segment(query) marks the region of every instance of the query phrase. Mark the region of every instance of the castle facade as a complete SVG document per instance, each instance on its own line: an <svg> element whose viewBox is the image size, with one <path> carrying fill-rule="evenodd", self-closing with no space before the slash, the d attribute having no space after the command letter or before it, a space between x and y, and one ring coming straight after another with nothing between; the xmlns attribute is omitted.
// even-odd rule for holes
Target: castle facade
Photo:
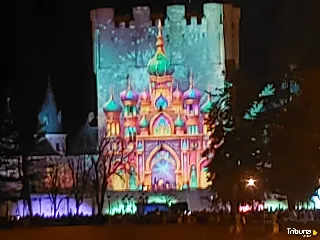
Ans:
<svg viewBox="0 0 320 240"><path fill-rule="evenodd" d="M207 147L209 133L205 124L205 119L216 100L211 98L205 91L223 91L226 74L239 65L239 46L238 42L239 20L239 10L230 5L211 3L203 6L204 14L199 25L197 17L192 17L188 26L185 17L185 7L181 5L168 6L164 26L159 22L155 26L150 19L150 9L146 7L137 7L133 9L133 21L129 23L129 27L124 23L115 26L113 9L99 9L91 11L91 17L93 28L94 50L94 68L97 79L99 119L99 127L107 129L104 134L123 137L131 144L134 150L128 158L128 169L119 172L113 176L110 182L110 187L114 190L127 190L188 189L207 188L206 167L208 163L207 159L201 157L202 151Z"/></svg>

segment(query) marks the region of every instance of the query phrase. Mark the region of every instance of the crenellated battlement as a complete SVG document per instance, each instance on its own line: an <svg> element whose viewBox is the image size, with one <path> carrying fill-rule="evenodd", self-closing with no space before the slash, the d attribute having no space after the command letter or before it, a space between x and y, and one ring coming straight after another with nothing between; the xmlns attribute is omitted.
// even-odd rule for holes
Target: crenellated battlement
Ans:
<svg viewBox="0 0 320 240"><path fill-rule="evenodd" d="M91 20L95 29L105 30L107 28L126 28L131 29L135 27L143 25L156 26L155 15L152 15L150 7L146 6L137 6L132 9L132 20L128 21L125 16L115 16L113 8L102 8L91 11ZM213 23L222 23L223 13L223 6L227 4L213 3L207 3L203 5L203 15L199 24L198 21L197 16L191 16L189 21L187 21L187 15L186 10L184 5L173 5L167 6L164 22L164 27L171 22L175 22L184 25L182 26L192 25L190 26L201 25L207 25L208 20ZM120 19L117 25L116 27L116 19Z"/></svg>

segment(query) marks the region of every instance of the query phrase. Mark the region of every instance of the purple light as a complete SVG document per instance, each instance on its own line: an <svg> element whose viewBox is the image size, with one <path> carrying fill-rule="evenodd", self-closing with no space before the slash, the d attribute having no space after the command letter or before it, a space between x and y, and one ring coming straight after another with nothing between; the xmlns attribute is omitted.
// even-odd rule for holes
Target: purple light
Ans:
<svg viewBox="0 0 320 240"><path fill-rule="evenodd" d="M33 214L42 216L47 217L54 217L54 212L53 205L48 194L44 194L40 195L32 195L32 202ZM74 198L67 198L67 196L58 196L57 203L61 202L60 206L57 212L57 216L65 216L69 214L76 215L76 206ZM20 200L12 207L11 214L13 215L24 216L28 216L28 208L24 205L22 200ZM92 212L91 199L84 199L84 201L81 205L79 209L79 214L82 215L91 216Z"/></svg>

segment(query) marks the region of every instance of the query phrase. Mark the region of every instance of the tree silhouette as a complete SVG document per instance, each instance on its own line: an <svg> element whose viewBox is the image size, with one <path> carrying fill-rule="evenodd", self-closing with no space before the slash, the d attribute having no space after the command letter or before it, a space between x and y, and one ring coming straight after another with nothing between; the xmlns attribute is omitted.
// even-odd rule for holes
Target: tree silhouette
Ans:
<svg viewBox="0 0 320 240"><path fill-rule="evenodd" d="M274 115L274 109L282 109L290 100L276 104L285 97L281 95L275 96L280 87L276 88L275 84L267 84L261 91L251 84L253 80L243 72L239 71L232 80L232 84L220 99L226 99L224 104L219 101L208 116L207 123L211 129L210 144L208 149L202 155L212 159L209 165L210 179L208 180L213 182L212 187L226 200L232 200L232 208L234 212L238 210L237 206L239 202L246 195L242 186L243 180L251 176L259 177L262 183L262 177L265 176L265 168L270 168L270 154L267 145L270 139L268 133L268 127L275 120L267 116L269 114ZM262 184L259 189L262 190Z"/></svg>
<svg viewBox="0 0 320 240"><path fill-rule="evenodd" d="M56 157L52 156L52 157L47 158L45 168L45 175L43 179L44 183L44 187L48 190L48 194L51 204L52 202L53 208L53 216L56 217L61 204L64 199L60 197L60 195L64 186L62 181L63 175L63 163L60 162Z"/></svg>
<svg viewBox="0 0 320 240"><path fill-rule="evenodd" d="M107 136L104 131L101 137L98 150L98 154L94 156L91 156L91 165L90 182L91 182L97 207L97 215L101 217L105 201L105 196L107 191L109 178L116 174L123 178L118 173L119 170L126 170L125 165L128 161L128 157L133 151L135 147L131 147L130 143L126 142L123 138L119 137Z"/></svg>
<svg viewBox="0 0 320 240"><path fill-rule="evenodd" d="M78 216L80 207L83 202L85 195L85 194L88 189L90 182L90 173L92 169L92 167L90 163L90 157L86 155L81 155L79 156L75 156L69 157L68 162L68 168L69 168L72 180L72 188L71 193L73 196L75 200L76 208L76 216L77 214Z"/></svg>
<svg viewBox="0 0 320 240"><path fill-rule="evenodd" d="M269 171L268 176L268 184L271 189L274 189L287 196L290 209L293 209L294 205L297 201L304 201L310 198L318 184L318 180L320 169L319 159L320 155L319 147L320 139L320 133L318 125L320 120L320 114L319 116L320 107L317 103L320 89L317 83L320 71L316 68L306 69L290 68L290 78L300 79L301 88L301 92L298 97L293 98L292 102L275 115L275 123L270 126L270 149L272 160L272 167ZM288 85L286 98L292 98L292 91L291 82L287 82L289 86Z"/></svg>
<svg viewBox="0 0 320 240"><path fill-rule="evenodd" d="M1 127L0 137L0 195L3 196L7 195L8 197L15 192L21 188L19 172L19 165L20 161L19 157L20 153L19 152L18 135L15 129L13 120L11 115L10 104L10 98L7 98L7 108L4 121Z"/></svg>

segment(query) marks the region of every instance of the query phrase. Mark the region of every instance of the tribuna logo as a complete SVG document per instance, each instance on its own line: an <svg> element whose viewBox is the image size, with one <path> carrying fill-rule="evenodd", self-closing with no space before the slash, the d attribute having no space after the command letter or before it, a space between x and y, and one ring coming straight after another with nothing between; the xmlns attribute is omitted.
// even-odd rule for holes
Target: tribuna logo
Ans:
<svg viewBox="0 0 320 240"><path fill-rule="evenodd" d="M303 237L309 237L317 235L317 232L314 230L300 230L293 228L287 228L287 233L290 235L299 235Z"/></svg>

